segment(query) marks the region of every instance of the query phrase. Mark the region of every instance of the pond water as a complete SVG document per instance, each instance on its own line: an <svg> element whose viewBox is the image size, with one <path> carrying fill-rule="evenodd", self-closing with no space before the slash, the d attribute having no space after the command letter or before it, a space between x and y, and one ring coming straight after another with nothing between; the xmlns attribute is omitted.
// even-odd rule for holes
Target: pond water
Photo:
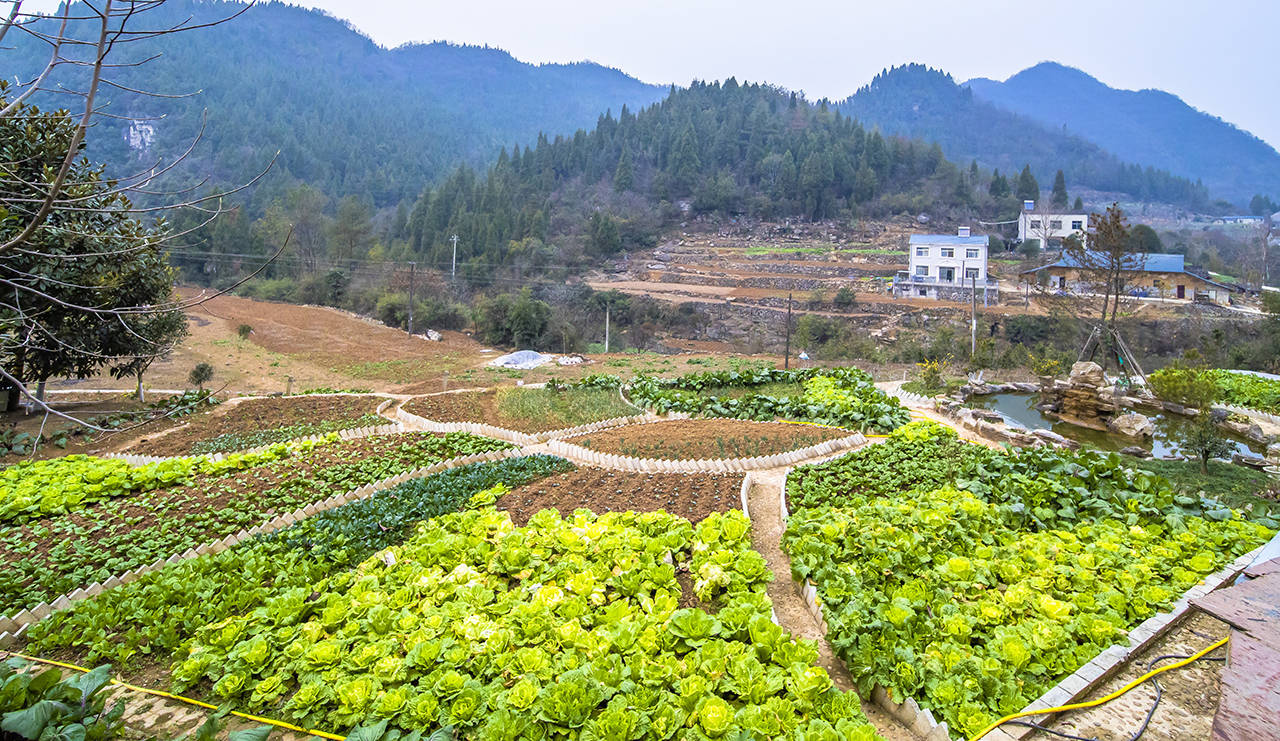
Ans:
<svg viewBox="0 0 1280 741"><path fill-rule="evenodd" d="M1010 393L971 397L966 404L971 407L986 409L997 412L1008 421L1021 425L1029 429L1047 429L1087 446L1114 452L1133 445L1140 445L1150 450L1155 457L1173 456L1180 452L1173 440L1176 432L1190 423L1192 418L1180 415L1142 412L1152 420L1155 426L1153 438L1143 441L1129 437L1083 427L1050 418L1034 407L1039 401L1039 395ZM1235 444L1237 452L1264 453L1264 446L1225 431L1224 435Z"/></svg>

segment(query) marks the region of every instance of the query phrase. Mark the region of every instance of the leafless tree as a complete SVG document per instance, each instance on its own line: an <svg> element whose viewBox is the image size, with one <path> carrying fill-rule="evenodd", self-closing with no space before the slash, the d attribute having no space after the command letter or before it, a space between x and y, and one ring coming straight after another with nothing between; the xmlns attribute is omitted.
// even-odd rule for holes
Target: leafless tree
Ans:
<svg viewBox="0 0 1280 741"><path fill-rule="evenodd" d="M26 50L33 44L47 51L47 60L36 74L0 87L0 125L40 124L39 161L0 161L0 209L5 217L0 232L0 312L6 317L0 327L0 355L11 357L16 353L54 348L83 357L89 365L162 357L173 348L141 336L131 320L141 316L186 310L228 290L158 303L129 304L118 291L113 301L95 297L99 287L60 279L58 268L73 260L125 260L142 251L155 252L205 226L224 212L228 197L253 186L267 173L274 158L250 181L228 189L210 189L207 181L179 190L162 190L157 181L180 165L200 142L204 124L183 153L169 161L157 160L140 170L108 178L82 159L85 142L96 121L106 117L141 123L149 117L120 115L110 110L111 90L157 99L187 97L193 93L144 90L118 82L116 73L144 65L158 55L147 56L146 42L227 22L248 10L201 23L190 17L176 23L154 21L166 0L90 0L64 3L53 16L24 10L24 0L0 0L0 60L13 51L12 43L21 36ZM96 348L61 333L29 306L39 303L82 315L101 326L118 325L116 332L133 333L146 350L130 357L103 357ZM123 214L144 227L118 242L95 230L96 216L118 218ZM26 381L0 366L0 379L49 415L75 419L54 409L26 388ZM181 208L199 214L194 227L176 232L165 227L162 218ZM35 112L32 103L57 102L58 113ZM76 241L79 249L50 249L44 246ZM287 235L274 254L279 255L289 241ZM48 271L22 269L34 263Z"/></svg>

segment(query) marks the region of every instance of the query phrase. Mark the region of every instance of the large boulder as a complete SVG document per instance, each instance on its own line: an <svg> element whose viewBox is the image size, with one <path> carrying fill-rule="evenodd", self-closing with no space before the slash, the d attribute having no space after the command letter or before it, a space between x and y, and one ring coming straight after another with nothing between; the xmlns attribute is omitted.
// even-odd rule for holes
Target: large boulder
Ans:
<svg viewBox="0 0 1280 741"><path fill-rule="evenodd" d="M1109 429L1119 434L1131 437L1144 437L1152 435L1155 427L1153 422L1147 416L1134 412L1129 412L1115 417L1107 424Z"/></svg>
<svg viewBox="0 0 1280 741"><path fill-rule="evenodd" d="M1128 446L1118 451L1122 454L1128 455L1140 458L1148 458L1152 455L1150 451L1143 447L1139 446Z"/></svg>
<svg viewBox="0 0 1280 741"><path fill-rule="evenodd" d="M1073 364L1069 376L1069 382L1074 385L1101 387L1105 382L1103 370L1099 364L1089 361L1082 361Z"/></svg>

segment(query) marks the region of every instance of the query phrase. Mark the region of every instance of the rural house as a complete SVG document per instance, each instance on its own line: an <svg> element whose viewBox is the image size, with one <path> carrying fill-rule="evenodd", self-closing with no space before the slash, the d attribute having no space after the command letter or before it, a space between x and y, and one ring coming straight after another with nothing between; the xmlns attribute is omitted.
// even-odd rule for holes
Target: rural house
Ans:
<svg viewBox="0 0 1280 741"><path fill-rule="evenodd" d="M1088 247L1088 214L1053 213L1036 211L1036 201L1024 201L1024 207L1018 217L1018 241L1023 242L1030 240L1038 240L1041 249L1060 249L1065 238L1075 236L1084 246Z"/></svg>
<svg viewBox="0 0 1280 741"><path fill-rule="evenodd" d="M1123 272L1127 292L1134 296L1190 300L1197 299L1227 306L1232 288L1212 280L1205 274L1188 270L1182 254L1133 253L1130 257L1131 268ZM1090 292L1094 290L1089 268L1104 265L1107 259L1101 253L1090 252L1083 262L1075 255L1064 254L1057 262L1021 272L1021 280L1025 283L1042 284L1054 289L1073 292Z"/></svg>
<svg viewBox="0 0 1280 741"><path fill-rule="evenodd" d="M971 236L969 227L960 227L957 234L912 234L908 243L909 271L899 271L893 285L894 297L915 297L969 301L975 288L980 290L985 304L998 302L998 282L989 278L987 269L988 241L987 236Z"/></svg>

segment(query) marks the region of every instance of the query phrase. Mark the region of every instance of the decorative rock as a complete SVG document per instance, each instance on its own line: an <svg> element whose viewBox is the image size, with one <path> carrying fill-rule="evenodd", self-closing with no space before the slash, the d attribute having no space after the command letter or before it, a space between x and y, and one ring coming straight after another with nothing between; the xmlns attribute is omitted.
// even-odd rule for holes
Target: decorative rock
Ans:
<svg viewBox="0 0 1280 741"><path fill-rule="evenodd" d="M1081 361L1073 364L1069 376L1069 383L1073 385L1079 385L1095 387L1101 387L1105 382L1102 366L1090 361Z"/></svg>
<svg viewBox="0 0 1280 741"><path fill-rule="evenodd" d="M1152 435L1155 429L1154 424L1149 418L1136 412L1129 412L1115 417L1107 424L1108 428L1119 434L1131 437L1147 437Z"/></svg>
<svg viewBox="0 0 1280 741"><path fill-rule="evenodd" d="M1140 458L1148 458L1152 455L1150 451L1143 447L1139 446L1128 446L1118 451L1122 454L1128 455Z"/></svg>

